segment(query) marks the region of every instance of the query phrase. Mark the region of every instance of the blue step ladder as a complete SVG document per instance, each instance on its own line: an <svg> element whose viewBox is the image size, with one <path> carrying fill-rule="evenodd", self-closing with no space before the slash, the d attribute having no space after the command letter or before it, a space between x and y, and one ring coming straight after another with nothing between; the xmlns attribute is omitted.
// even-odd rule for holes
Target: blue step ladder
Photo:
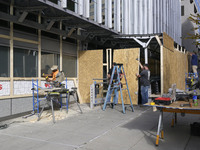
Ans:
<svg viewBox="0 0 200 150"><path fill-rule="evenodd" d="M112 99L110 97L112 96L111 89L112 91L116 89L120 89L121 98L122 104L123 113L125 114L126 112L126 108L124 104L122 91L125 90L129 91L128 92L129 97L130 101L130 106L132 110L133 113L134 111L134 110L130 94L130 91L129 90L127 81L126 76L124 69L123 64L116 64L113 68L112 73L109 84L108 89L106 96L106 98L104 102L103 111L105 111L107 103L110 103L110 99ZM124 89L122 89L122 84L121 86L120 77L121 71L122 69L125 80L126 84L126 88ZM117 79L113 79L114 77L115 72L117 72ZM114 107L114 98L113 100L113 109ZM115 80L115 82L112 81Z"/></svg>

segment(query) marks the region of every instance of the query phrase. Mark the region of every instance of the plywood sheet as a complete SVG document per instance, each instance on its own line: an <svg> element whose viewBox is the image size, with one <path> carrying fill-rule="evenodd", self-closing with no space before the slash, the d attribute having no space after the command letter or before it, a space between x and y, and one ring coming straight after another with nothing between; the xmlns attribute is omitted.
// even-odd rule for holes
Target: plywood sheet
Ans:
<svg viewBox="0 0 200 150"><path fill-rule="evenodd" d="M133 104L138 104L138 95L136 95L136 92L138 92L138 81L135 74L138 73L139 69L138 61L136 61L136 58L139 58L140 53L140 49L138 48L133 48L129 49L126 49L114 50L114 54L113 58L114 62L118 63L122 63L123 64L127 79L128 83L128 85L131 97ZM123 92L123 99L125 104L130 104L129 95L128 97L128 93L125 89ZM121 103L121 96L119 93L119 103ZM124 77L122 80L122 83L125 83Z"/></svg>
<svg viewBox="0 0 200 150"><path fill-rule="evenodd" d="M163 47L163 77L164 93L167 93L169 88L170 88L172 84L176 83L178 89L185 90L185 73L189 72L188 71L188 64L187 55L182 52L175 50L173 52L165 47Z"/></svg>
<svg viewBox="0 0 200 150"><path fill-rule="evenodd" d="M89 50L87 51L79 51L78 58L78 65L79 63L78 70L79 70L78 77L79 80L78 81L79 92L81 97L81 103L89 103L90 101L90 86L93 82L93 79L96 78L103 78L103 50Z"/></svg>
<svg viewBox="0 0 200 150"><path fill-rule="evenodd" d="M163 46L169 49L170 51L174 51L174 43L173 39L164 32L163 35Z"/></svg>

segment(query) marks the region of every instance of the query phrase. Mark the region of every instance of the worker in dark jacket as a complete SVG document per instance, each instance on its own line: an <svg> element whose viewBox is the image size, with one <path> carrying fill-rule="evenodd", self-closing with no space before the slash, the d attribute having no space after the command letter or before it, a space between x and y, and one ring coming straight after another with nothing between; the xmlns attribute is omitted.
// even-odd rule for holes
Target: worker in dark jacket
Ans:
<svg viewBox="0 0 200 150"><path fill-rule="evenodd" d="M193 53L189 54L192 56L191 63L193 72L195 75L195 77L198 77L197 71L198 65L198 57L196 52L194 50Z"/></svg>
<svg viewBox="0 0 200 150"><path fill-rule="evenodd" d="M140 74L136 74L137 77L140 78L141 92L142 100L142 104L144 104L148 102L148 96L149 98L148 91L150 84L150 72L148 66L148 64L145 64L143 67L140 62L140 66L142 70Z"/></svg>

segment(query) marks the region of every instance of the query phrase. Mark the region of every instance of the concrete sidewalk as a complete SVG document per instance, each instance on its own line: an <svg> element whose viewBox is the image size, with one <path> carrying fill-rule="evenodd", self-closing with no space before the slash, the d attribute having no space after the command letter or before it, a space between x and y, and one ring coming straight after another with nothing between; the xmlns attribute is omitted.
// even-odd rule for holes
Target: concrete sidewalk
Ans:
<svg viewBox="0 0 200 150"><path fill-rule="evenodd" d="M200 137L190 136L190 123L196 122L200 121L200 116L196 115L187 115L184 117L178 116L178 123L173 129L171 126L171 113L164 113L164 140L159 140L159 146L155 146L155 143L158 118L159 112L152 112L152 108L135 106L135 112L131 112L129 107L125 115L121 113L122 108L118 106L114 109L107 107L106 111L102 111L99 106L92 110L86 105L81 106L84 112L82 115L77 111L73 111L77 113L70 113L73 110L77 110L75 105L69 109L69 113L66 117L61 120L57 120L55 124L53 124L51 119L49 120L42 119L39 121L34 122L29 119L18 118L6 121L6 123L10 124L8 128L0 130L0 150L73 150L79 149L80 150L154 150L158 149L163 150L199 150L200 146Z"/></svg>

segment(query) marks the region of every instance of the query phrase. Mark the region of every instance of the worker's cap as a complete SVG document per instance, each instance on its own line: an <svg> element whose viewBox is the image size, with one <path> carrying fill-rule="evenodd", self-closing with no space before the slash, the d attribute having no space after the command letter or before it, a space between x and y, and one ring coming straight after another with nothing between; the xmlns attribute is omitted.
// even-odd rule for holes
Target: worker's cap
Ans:
<svg viewBox="0 0 200 150"><path fill-rule="evenodd" d="M51 68L52 72L53 70L57 70L58 68L58 66L57 65L53 65Z"/></svg>
<svg viewBox="0 0 200 150"><path fill-rule="evenodd" d="M144 66L149 67L148 64L144 64Z"/></svg>

